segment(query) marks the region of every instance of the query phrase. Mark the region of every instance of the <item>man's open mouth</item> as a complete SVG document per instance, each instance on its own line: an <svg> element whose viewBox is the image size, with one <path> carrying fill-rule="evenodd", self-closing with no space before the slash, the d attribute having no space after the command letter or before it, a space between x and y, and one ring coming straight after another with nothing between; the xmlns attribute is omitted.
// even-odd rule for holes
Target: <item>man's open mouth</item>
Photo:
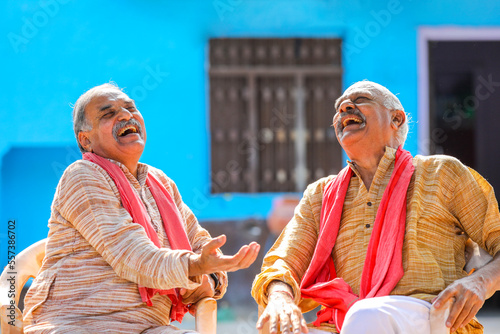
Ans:
<svg viewBox="0 0 500 334"><path fill-rule="evenodd" d="M346 128L344 127L355 124L359 124L363 123L363 120L357 116L351 115L344 117L341 122L342 126L342 128Z"/></svg>
<svg viewBox="0 0 500 334"><path fill-rule="evenodd" d="M117 137L122 137L135 133L139 133L139 130L137 126L133 125L127 125L118 131L117 135L119 136Z"/></svg>

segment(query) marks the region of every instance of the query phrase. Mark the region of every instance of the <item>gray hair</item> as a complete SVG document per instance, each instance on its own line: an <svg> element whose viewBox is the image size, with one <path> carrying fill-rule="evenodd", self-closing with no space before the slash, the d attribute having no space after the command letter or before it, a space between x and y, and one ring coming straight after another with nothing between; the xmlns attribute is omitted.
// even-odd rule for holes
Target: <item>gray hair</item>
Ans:
<svg viewBox="0 0 500 334"><path fill-rule="evenodd" d="M365 88L374 95L379 97L382 102L383 106L391 111L400 110L406 115L404 123L400 126L396 135L396 139L400 145L404 145L406 140L409 129L408 122L409 124L409 116L405 111L399 99L391 92L384 86L377 83L366 80L362 80L355 83L345 90L341 97L338 98L335 103L335 110L337 110L343 98L349 90L356 88Z"/></svg>
<svg viewBox="0 0 500 334"><path fill-rule="evenodd" d="M122 89L118 87L116 83L110 82L92 88L87 91L80 96L76 102L73 108L73 126L76 139L79 148L82 153L85 153L86 151L80 143L78 138L79 132L84 131L89 131L93 128L91 124L86 117L85 110L87 106L92 100L93 98L104 95L110 90L114 90L122 92Z"/></svg>

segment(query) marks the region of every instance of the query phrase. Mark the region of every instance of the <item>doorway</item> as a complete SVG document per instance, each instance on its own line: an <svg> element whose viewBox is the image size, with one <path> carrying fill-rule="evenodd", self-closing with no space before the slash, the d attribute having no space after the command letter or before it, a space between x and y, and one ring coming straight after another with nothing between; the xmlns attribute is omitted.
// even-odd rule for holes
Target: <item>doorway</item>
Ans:
<svg viewBox="0 0 500 334"><path fill-rule="evenodd" d="M423 28L419 34L419 150L419 154L444 154L454 156L480 173L496 189L497 201L500 197L500 132L498 128L500 121L500 54L500 29ZM500 292L485 302L484 309L500 309Z"/></svg>

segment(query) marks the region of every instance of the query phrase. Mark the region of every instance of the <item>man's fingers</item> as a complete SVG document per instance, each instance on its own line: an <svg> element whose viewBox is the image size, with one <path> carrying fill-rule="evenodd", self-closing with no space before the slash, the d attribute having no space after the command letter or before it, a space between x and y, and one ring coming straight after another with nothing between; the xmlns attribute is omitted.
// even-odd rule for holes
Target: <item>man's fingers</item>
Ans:
<svg viewBox="0 0 500 334"><path fill-rule="evenodd" d="M292 330L294 334L299 334L301 331L301 317L296 314L297 313L292 313L291 318L292 326Z"/></svg>
<svg viewBox="0 0 500 334"><path fill-rule="evenodd" d="M280 325L281 333L286 334L290 333L290 331L289 331L291 323L289 315L283 309L280 313Z"/></svg>
<svg viewBox="0 0 500 334"><path fill-rule="evenodd" d="M258 255L261 246L256 243L253 243L249 245L249 249L245 255L240 261L238 264L238 269L242 269L247 268L255 261Z"/></svg>
<svg viewBox="0 0 500 334"><path fill-rule="evenodd" d="M199 260L197 260L200 264L198 270L197 267L189 273L192 275L206 274L218 271L226 271L230 272L249 267L255 260L257 257L261 246L254 242L249 245L243 245L236 254L232 256L222 255L215 250L225 243L226 239L225 234L213 239L204 245L203 248L202 253Z"/></svg>
<svg viewBox="0 0 500 334"><path fill-rule="evenodd" d="M269 316L269 328L270 334L276 334L278 331L278 318L274 312Z"/></svg>
<svg viewBox="0 0 500 334"><path fill-rule="evenodd" d="M216 250L225 244L226 240L226 236L225 235L221 235L215 238L214 238L208 242L203 246L203 250L209 253L215 252Z"/></svg>
<svg viewBox="0 0 500 334"><path fill-rule="evenodd" d="M197 306L195 302L193 305L192 303L190 307L189 308L189 313L194 316L196 315Z"/></svg>
<svg viewBox="0 0 500 334"><path fill-rule="evenodd" d="M261 329L262 329L264 324L268 321L269 321L269 315L265 310L262 315L259 318L256 325L256 328L260 330Z"/></svg>
<svg viewBox="0 0 500 334"><path fill-rule="evenodd" d="M466 304L462 311L458 316L454 323L452 324L451 331L453 331L453 332L461 327L464 323L464 321L466 325L469 322L467 321L466 323L466 321L469 316L471 312L471 308Z"/></svg>
<svg viewBox="0 0 500 334"><path fill-rule="evenodd" d="M239 251L232 257L228 259L226 264L227 266L225 270L230 272L249 267L253 263L257 257L260 247L257 243L253 243L250 245L246 245L241 247Z"/></svg>
<svg viewBox="0 0 500 334"><path fill-rule="evenodd" d="M482 305L479 299L475 298L470 299L463 296L454 304L450 313L450 317L448 318L447 323L451 323L451 331L454 331L467 324L476 314ZM452 315L457 316L452 319ZM454 307L456 303L456 308Z"/></svg>
<svg viewBox="0 0 500 334"><path fill-rule="evenodd" d="M231 256L224 256L220 259L224 261L220 265L225 268L224 271L232 272L241 269L239 265L241 261L242 262L249 251L250 250L249 246L245 245L240 248L240 249L235 255Z"/></svg>
<svg viewBox="0 0 500 334"><path fill-rule="evenodd" d="M443 291L434 299L433 304L436 309L438 309L443 306L446 302L446 301L455 296L455 292L450 289L446 289Z"/></svg>
<svg viewBox="0 0 500 334"><path fill-rule="evenodd" d="M461 328L467 325L477 313L481 307L483 305L474 305L470 310L469 314L465 316L464 320L458 325L457 329L460 328Z"/></svg>
<svg viewBox="0 0 500 334"><path fill-rule="evenodd" d="M302 333L306 333L310 332L308 330L307 324L304 318L302 316L301 319L301 329Z"/></svg>
<svg viewBox="0 0 500 334"><path fill-rule="evenodd" d="M450 312L450 313L446 322L446 326L450 328L454 327L455 329L456 327L456 321L463 311L465 301L463 298L459 298L455 300L455 301L452 305Z"/></svg>

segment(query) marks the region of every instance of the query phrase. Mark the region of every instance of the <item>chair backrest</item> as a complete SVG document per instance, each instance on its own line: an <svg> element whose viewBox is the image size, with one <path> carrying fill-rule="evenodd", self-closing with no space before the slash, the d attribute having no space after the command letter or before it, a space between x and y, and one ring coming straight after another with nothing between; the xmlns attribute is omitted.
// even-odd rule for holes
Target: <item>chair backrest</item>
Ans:
<svg viewBox="0 0 500 334"><path fill-rule="evenodd" d="M0 279L0 303L1 307L0 312L1 334L14 334L23 333L22 313L18 307L22 289L28 280L36 276L41 266L45 254L46 238L33 244L15 256L7 265L2 272Z"/></svg>
<svg viewBox="0 0 500 334"><path fill-rule="evenodd" d="M45 254L45 250L47 239L43 239L33 244L18 254L4 269L0 277L0 322L1 334L23 334L23 324L22 313L18 308L21 292L28 279L36 277L40 268ZM196 311L195 322L196 330L201 334L216 334L217 310L217 304L215 299L211 298L202 298L196 305Z"/></svg>

